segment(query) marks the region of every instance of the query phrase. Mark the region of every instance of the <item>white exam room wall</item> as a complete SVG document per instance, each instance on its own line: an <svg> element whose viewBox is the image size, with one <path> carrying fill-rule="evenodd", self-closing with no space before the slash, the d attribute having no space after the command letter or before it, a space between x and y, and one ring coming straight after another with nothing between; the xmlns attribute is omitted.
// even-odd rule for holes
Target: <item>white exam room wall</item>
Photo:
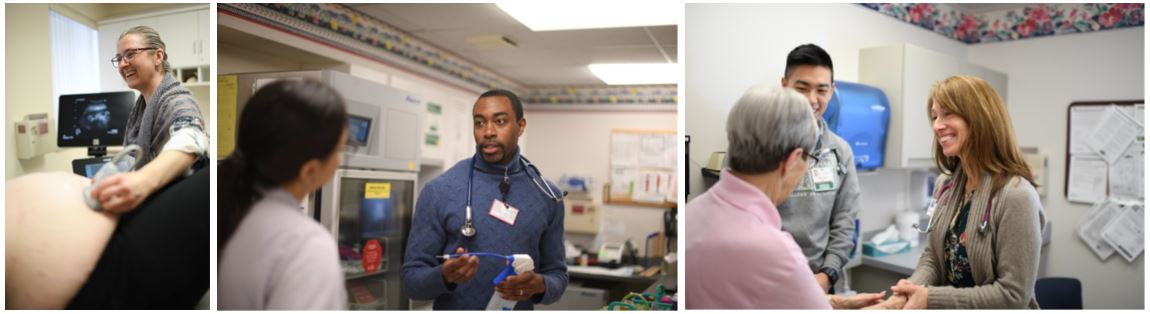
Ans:
<svg viewBox="0 0 1150 314"><path fill-rule="evenodd" d="M685 92L686 135L691 135L690 160L686 163L691 175L689 185L694 197L704 190L700 169L713 152L726 150L725 122L730 109L747 88L757 84L779 84L784 72L786 55L796 46L812 42L828 51L834 63L834 79L857 82L859 49L903 43L912 44L962 59L966 58L965 45L923 29L919 29L855 4L766 5L758 4L687 4L685 33L688 40L685 68L687 85Z"/></svg>
<svg viewBox="0 0 1150 314"><path fill-rule="evenodd" d="M1145 99L1144 27L1133 28L996 43L971 45L967 51L970 61L1004 72L1009 76L1009 108L1018 141L1023 145L1039 147L1048 159L1047 195L1044 200L1047 219L1053 222L1051 243L1044 251L1043 262L1045 266L1039 277L1051 276L1076 277L1082 282L1084 307L1091 309L1144 309L1144 266L1145 254L1129 264L1117 254L1101 262L1077 236L1075 228L1088 209L1088 205L1069 203L1064 195L1067 106L1076 101Z"/></svg>
<svg viewBox="0 0 1150 314"><path fill-rule="evenodd" d="M810 42L826 48L835 62L836 80L857 81L858 49L905 42L949 55L1005 73L1009 77L1008 105L1020 145L1038 147L1048 158L1048 195L1043 199L1048 219L1053 221L1051 245L1044 249L1039 277L1068 276L1082 279L1085 308L1144 308L1144 263L1141 257L1131 265L1117 257L1100 262L1077 237L1073 229L1089 206L1068 203L1062 193L1065 176L1065 108L1072 101L1144 99L1144 29L1136 28L968 46L853 4L788 6L740 5L718 7L688 4L686 30L690 43L687 47L686 134L692 135L691 160L686 163L692 174L691 189L697 196L703 185L698 170L712 152L725 150L725 119L729 109L747 87L757 83L776 84L783 71L786 52L798 45ZM909 204L907 200L892 194L893 190L909 190L910 184L904 169L884 169L879 172L861 174L860 219ZM837 23L807 23L812 15ZM864 231L885 223L863 223ZM737 48L723 50L713 47L732 47L731 42L738 42Z"/></svg>
<svg viewBox="0 0 1150 314"><path fill-rule="evenodd" d="M525 114L527 121L527 136L520 142L526 142L531 149L524 153L549 180L557 181L563 174L590 176L595 180L589 189L594 201L601 204L600 219L601 223L608 221L622 221L626 226L625 236L632 240L641 256L646 248L645 237L650 233L663 231L663 209L659 208L621 205L602 204L602 186L609 180L610 136L612 129L617 129L673 131L677 129L677 113L672 111L646 112L615 112L547 111L528 108ZM567 232L567 239L594 252L599 247L592 247L594 236ZM627 239L606 239L620 242Z"/></svg>

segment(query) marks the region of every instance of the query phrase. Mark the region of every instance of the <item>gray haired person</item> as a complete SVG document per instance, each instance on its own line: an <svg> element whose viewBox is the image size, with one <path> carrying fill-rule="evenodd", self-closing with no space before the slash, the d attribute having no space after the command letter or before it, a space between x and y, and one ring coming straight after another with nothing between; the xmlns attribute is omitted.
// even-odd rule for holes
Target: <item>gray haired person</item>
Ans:
<svg viewBox="0 0 1150 314"><path fill-rule="evenodd" d="M732 109L727 122L729 167L737 172L760 173L776 169L792 148L809 148L814 146L816 139L813 135L817 132L810 107L787 105L803 100L798 93L781 88L760 85L750 88Z"/></svg>
<svg viewBox="0 0 1150 314"><path fill-rule="evenodd" d="M689 234L685 248L687 309L801 309L860 308L878 304L885 293L866 293L848 297L828 296L808 270L803 252L790 235L783 231L780 214L775 204L784 202L803 179L814 157L810 153L815 145L818 132L812 109L798 92L778 86L759 85L749 89L731 110L727 122L729 167L723 170L717 184L687 204L685 223Z"/></svg>

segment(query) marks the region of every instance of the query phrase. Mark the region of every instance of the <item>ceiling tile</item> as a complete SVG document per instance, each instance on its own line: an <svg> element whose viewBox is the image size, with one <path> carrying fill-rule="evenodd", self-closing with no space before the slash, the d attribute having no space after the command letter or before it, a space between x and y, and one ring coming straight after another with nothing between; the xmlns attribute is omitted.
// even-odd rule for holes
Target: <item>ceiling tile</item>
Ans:
<svg viewBox="0 0 1150 314"><path fill-rule="evenodd" d="M585 66L591 63L646 62L666 62L657 47L661 45L672 60L677 60L677 26L634 27L624 28L534 32L525 27L492 4L351 4L350 7L381 20L439 48L526 86L604 86ZM500 34L516 42L519 47L508 49L483 49L470 44L465 40L470 36Z"/></svg>

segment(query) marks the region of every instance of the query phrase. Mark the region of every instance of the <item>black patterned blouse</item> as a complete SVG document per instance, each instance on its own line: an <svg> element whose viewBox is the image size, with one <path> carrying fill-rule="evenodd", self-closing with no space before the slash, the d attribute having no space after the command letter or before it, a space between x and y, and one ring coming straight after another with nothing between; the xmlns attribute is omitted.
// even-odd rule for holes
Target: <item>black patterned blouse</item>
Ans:
<svg viewBox="0 0 1150 314"><path fill-rule="evenodd" d="M945 263L946 273L946 284L955 287L972 287L975 285L966 249L966 236L965 231L971 205L971 202L965 202L965 204L952 224L944 243L944 247L946 259Z"/></svg>

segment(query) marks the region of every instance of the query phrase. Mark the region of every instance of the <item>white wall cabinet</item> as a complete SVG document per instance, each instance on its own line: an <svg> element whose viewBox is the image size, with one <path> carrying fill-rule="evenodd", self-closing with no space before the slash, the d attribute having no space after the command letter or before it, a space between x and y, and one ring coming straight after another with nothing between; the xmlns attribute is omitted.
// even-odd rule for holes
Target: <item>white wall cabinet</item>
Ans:
<svg viewBox="0 0 1150 314"><path fill-rule="evenodd" d="M197 33L198 47L196 57L196 65L207 65L211 64L211 57L212 52L211 48L212 44L210 33L210 25L211 23L209 10L200 10L196 12L197 16L196 27Z"/></svg>
<svg viewBox="0 0 1150 314"><path fill-rule="evenodd" d="M203 72L210 63L210 10L206 8L199 9L171 11L99 22L98 31L100 58L102 64L100 69L101 91L117 91L130 89L121 79L117 69L112 67L110 60L117 54L116 45L120 34L132 27L142 25L155 28L163 40L170 55L169 63L175 76L180 77L179 72ZM211 73L198 73L199 82L207 82Z"/></svg>
<svg viewBox="0 0 1150 314"><path fill-rule="evenodd" d="M170 55L169 62L172 68L176 68L196 65L198 61L198 52L199 38L197 32L197 12L185 12L160 16L156 18L156 24L151 27L156 29L164 40L167 50Z"/></svg>
<svg viewBox="0 0 1150 314"><path fill-rule="evenodd" d="M163 38L168 49L172 54L172 58L168 61L173 68L183 68L209 64L210 60L209 19L208 10L196 10L188 12L182 12L158 16L156 28Z"/></svg>
<svg viewBox="0 0 1150 314"><path fill-rule="evenodd" d="M901 44L889 46L861 49L859 61L859 82L880 88L889 99L891 117L887 135L884 166L890 168L924 168L933 167L932 155L933 135L928 114L927 102L931 88L935 83L950 76L963 74L978 76L986 80L1005 97L1007 78L1005 74L972 64L951 56L908 44Z"/></svg>
<svg viewBox="0 0 1150 314"><path fill-rule="evenodd" d="M977 76L987 81L999 94L1003 99L1006 105L1010 105L1007 95L1007 89L1008 85L1007 80L1007 75L982 66L971 63L964 63L960 65L959 74Z"/></svg>

